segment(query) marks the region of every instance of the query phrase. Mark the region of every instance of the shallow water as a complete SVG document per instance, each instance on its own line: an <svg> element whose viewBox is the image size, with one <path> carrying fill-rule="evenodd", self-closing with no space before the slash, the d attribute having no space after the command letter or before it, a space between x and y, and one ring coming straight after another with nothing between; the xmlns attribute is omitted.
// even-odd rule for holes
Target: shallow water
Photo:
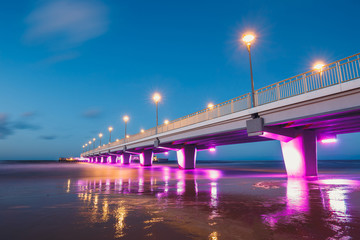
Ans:
<svg viewBox="0 0 360 240"><path fill-rule="evenodd" d="M251 162L211 164L199 164L197 170L178 170L175 164L157 165L150 167L141 167L136 164L128 166L101 165L82 163L77 164L61 163L29 163L0 164L0 239L161 239L337 239L360 239L360 188L359 161L345 162L334 162L320 163L321 171L318 178L306 179L287 179L281 164L273 162Z"/></svg>

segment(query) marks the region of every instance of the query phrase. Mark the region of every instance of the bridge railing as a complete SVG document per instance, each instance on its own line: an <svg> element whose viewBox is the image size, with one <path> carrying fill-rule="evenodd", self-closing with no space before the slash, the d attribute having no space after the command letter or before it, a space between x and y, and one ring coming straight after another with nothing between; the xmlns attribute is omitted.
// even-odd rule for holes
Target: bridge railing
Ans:
<svg viewBox="0 0 360 240"><path fill-rule="evenodd" d="M356 79L360 77L360 53L348 57L337 61L324 66L321 70L312 70L259 89L255 91L255 105L258 106L295 96L331 86ZM158 125L158 134L162 133L194 124L209 120L229 114L247 109L251 107L251 97L250 93L248 93L213 106L212 108L206 108L185 116L171 121L167 124ZM130 142L155 135L156 131L155 127L131 136L125 140L126 142ZM114 147L121 143L125 143L124 139L119 140L95 149L96 151L110 147ZM92 150L87 153L95 152Z"/></svg>
<svg viewBox="0 0 360 240"><path fill-rule="evenodd" d="M354 55L326 65L320 70L312 70L304 73L281 81L259 89L255 91L255 101L257 106L269 103L298 95L327 87L344 82L359 78L360 68L359 54Z"/></svg>

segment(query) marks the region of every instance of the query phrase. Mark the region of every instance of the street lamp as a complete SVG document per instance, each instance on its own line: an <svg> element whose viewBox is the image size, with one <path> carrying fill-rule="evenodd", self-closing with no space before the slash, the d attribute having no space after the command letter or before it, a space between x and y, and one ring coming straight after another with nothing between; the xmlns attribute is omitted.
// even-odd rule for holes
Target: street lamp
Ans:
<svg viewBox="0 0 360 240"><path fill-rule="evenodd" d="M210 103L206 106L211 110L212 110L214 106L214 104L212 103Z"/></svg>
<svg viewBox="0 0 360 240"><path fill-rule="evenodd" d="M93 149L95 149L95 142L96 138L93 138Z"/></svg>
<svg viewBox="0 0 360 240"><path fill-rule="evenodd" d="M89 152L91 150L91 146L92 142L91 141L87 142L89 143Z"/></svg>
<svg viewBox="0 0 360 240"><path fill-rule="evenodd" d="M169 124L169 120L166 119L164 122L165 125L168 125Z"/></svg>
<svg viewBox="0 0 360 240"><path fill-rule="evenodd" d="M156 135L158 132L158 104L161 99L161 95L159 93L155 93L153 96L153 99L156 104Z"/></svg>
<svg viewBox="0 0 360 240"><path fill-rule="evenodd" d="M141 129L140 132L143 133L146 131L143 129Z"/></svg>
<svg viewBox="0 0 360 240"><path fill-rule="evenodd" d="M252 92L251 96L252 102L252 107L255 107L254 89L253 73L252 70L251 53L251 43L254 41L255 37L252 33L246 33L242 36L242 40L246 45L247 49L249 53L250 72L251 76L251 84Z"/></svg>
<svg viewBox="0 0 360 240"><path fill-rule="evenodd" d="M98 137L99 135L99 148L101 145L101 139L103 135L102 133L99 133Z"/></svg>
<svg viewBox="0 0 360 240"><path fill-rule="evenodd" d="M89 144L85 144L85 147L89 146L87 145ZM87 148L86 149L88 152Z"/></svg>
<svg viewBox="0 0 360 240"><path fill-rule="evenodd" d="M125 135L124 140L124 144L126 142L127 132L127 123L129 120L129 118L126 114L123 118L123 120L125 123L125 132L124 137Z"/></svg>
<svg viewBox="0 0 360 240"><path fill-rule="evenodd" d="M111 143L111 133L113 129L114 128L110 127L108 129L110 134L109 137L109 143Z"/></svg>
<svg viewBox="0 0 360 240"><path fill-rule="evenodd" d="M85 151L85 145L82 146L83 150L83 154Z"/></svg>
<svg viewBox="0 0 360 240"><path fill-rule="evenodd" d="M313 69L319 71L319 75L321 87L323 87L322 74L323 67L326 65L322 62L318 62L314 64Z"/></svg>

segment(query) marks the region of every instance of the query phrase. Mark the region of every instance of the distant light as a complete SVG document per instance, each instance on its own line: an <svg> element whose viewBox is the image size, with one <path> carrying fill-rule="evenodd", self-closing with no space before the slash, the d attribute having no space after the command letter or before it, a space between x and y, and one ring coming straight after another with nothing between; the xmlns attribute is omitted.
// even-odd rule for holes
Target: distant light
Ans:
<svg viewBox="0 0 360 240"><path fill-rule="evenodd" d="M111 127L108 128L109 132L110 132L114 129Z"/></svg>
<svg viewBox="0 0 360 240"><path fill-rule="evenodd" d="M242 40L242 41L248 45L251 45L252 41L256 38L255 37L252 33L247 33L243 35Z"/></svg>
<svg viewBox="0 0 360 240"><path fill-rule="evenodd" d="M169 120L165 120L164 123L165 125L169 124Z"/></svg>
<svg viewBox="0 0 360 240"><path fill-rule="evenodd" d="M211 152L215 152L216 151L215 147L210 147L212 148L209 148L210 153Z"/></svg>
<svg viewBox="0 0 360 240"><path fill-rule="evenodd" d="M170 153L168 152L163 153L166 155L167 155Z"/></svg>
<svg viewBox="0 0 360 240"><path fill-rule="evenodd" d="M322 70L325 65L323 62L318 62L314 64L313 69L315 70L322 71Z"/></svg>
<svg viewBox="0 0 360 240"><path fill-rule="evenodd" d="M102 133L99 133L98 137L99 136L100 139L103 135Z"/></svg>
<svg viewBox="0 0 360 240"><path fill-rule="evenodd" d="M143 133L146 131L143 129L142 128L140 132Z"/></svg>
<svg viewBox="0 0 360 240"><path fill-rule="evenodd" d="M153 101L154 99L155 103L158 103L161 99L161 95L159 93L155 93L153 96Z"/></svg>
<svg viewBox="0 0 360 240"><path fill-rule="evenodd" d="M89 141L88 143L91 144L93 142Z"/></svg>
<svg viewBox="0 0 360 240"><path fill-rule="evenodd" d="M118 140L120 139L116 139L116 142L120 141Z"/></svg>
<svg viewBox="0 0 360 240"><path fill-rule="evenodd" d="M131 136L127 135L126 134L126 138L129 138Z"/></svg>
<svg viewBox="0 0 360 240"><path fill-rule="evenodd" d="M323 139L322 138L321 143L327 144L328 143L333 143L337 142L337 139L335 138L325 138L327 139Z"/></svg>
<svg viewBox="0 0 360 240"><path fill-rule="evenodd" d="M215 104L210 103L206 106L210 109L213 109L214 105Z"/></svg>
<svg viewBox="0 0 360 240"><path fill-rule="evenodd" d="M93 138L93 142L94 141L97 139Z"/></svg>
<svg viewBox="0 0 360 240"><path fill-rule="evenodd" d="M124 122L128 122L129 120L129 118L126 114L123 118Z"/></svg>

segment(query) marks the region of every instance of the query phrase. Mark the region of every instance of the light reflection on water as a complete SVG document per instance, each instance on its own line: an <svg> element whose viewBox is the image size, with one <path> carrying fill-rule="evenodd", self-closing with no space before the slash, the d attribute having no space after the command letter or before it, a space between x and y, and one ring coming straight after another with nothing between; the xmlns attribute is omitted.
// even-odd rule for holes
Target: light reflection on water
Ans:
<svg viewBox="0 0 360 240"><path fill-rule="evenodd" d="M333 176L329 174L320 175L319 179L287 179L285 175L250 171L246 172L236 169L210 169L202 168L186 171L167 166L156 166L149 168L142 168L135 165L126 166L98 165L73 165L81 173L68 176L68 165L64 165L64 178L49 180L49 184L42 181L34 183L25 182L34 190L45 189L51 196L57 188L60 192L57 198L59 202L54 204L50 198L41 197L33 203L27 203L33 210L29 219L24 218L21 211L17 210L26 207L26 202L17 205L4 202L4 197L19 194L17 199L27 199L28 190L23 193L16 191L9 193L0 192L0 210L6 219L17 215L16 222L24 220L23 227L34 221L33 216L51 216L51 219L67 219L61 215L69 213L74 218L65 222L70 225L58 235L64 239L73 225L87 230L83 234L89 232L85 239L99 239L99 235L107 239L168 239L170 234L172 240L181 239L348 239L360 239L360 198L360 177L354 174ZM45 205L47 209L59 209L52 215L42 211ZM48 227L40 224L33 224L43 231ZM14 225L9 223L4 229ZM61 188L56 187L59 180ZM0 187L4 187L4 182L0 183Z"/></svg>
<svg viewBox="0 0 360 240"><path fill-rule="evenodd" d="M133 211L134 205L143 204L143 197L138 204L138 194L149 198L143 207L153 216L150 220L144 221L146 230L151 227L150 223L162 222L167 219L168 223L175 224L180 214L183 222L177 226L188 231L198 225L203 216L207 215L206 220L208 227L203 226L195 232L201 236L207 230L209 239L218 239L221 235L224 239L231 234L225 230L233 227L233 234L241 234L242 229L236 229L236 226L229 226L242 219L231 213L232 209L242 213L255 207L266 213L259 216L263 225L261 231L270 236L279 231L284 231L284 226L296 228L300 225L315 221L314 226L321 225L321 232L308 232L308 237L320 236L325 233L327 237L337 238L341 237L345 238L349 236L349 227L338 223L350 223L353 219L358 226L359 222L359 215L353 217L348 209L346 200L350 191L358 190L359 182L355 180L338 179L339 185L330 179L319 180L313 179L280 178L274 181L270 175L264 175L270 181L264 182L257 175L252 179L251 175L246 178L249 182L242 185L250 184L254 190L259 189L263 192L259 197L248 191L239 197L239 187L235 176L229 184L225 183L228 177L221 178L226 174L219 170L205 169L187 172L173 168L165 167L150 171L139 167L137 178L100 179L93 181L80 179L77 183L77 191L83 193L78 196L82 201L91 201L91 196L88 192L97 192L93 203L94 207L99 200L99 195L103 195L102 217L99 221L105 222L109 220L110 213L108 201L106 195L117 193L119 197L126 196L132 200L113 202L114 207L113 216L116 220L116 237L126 236L126 221L127 213ZM248 220L256 221L258 211ZM236 204L237 197L246 199ZM240 224L246 225L250 223L240 221ZM246 233L245 236L252 236L253 233ZM102 182L106 182L106 187L102 187ZM285 234L295 234L289 232L285 230ZM313 219L314 214L321 214ZM93 215L90 219L97 219ZM229 187L234 189L228 192ZM159 208L167 212L161 212ZM92 211L95 215L99 213ZM207 207L203 204L207 202Z"/></svg>

